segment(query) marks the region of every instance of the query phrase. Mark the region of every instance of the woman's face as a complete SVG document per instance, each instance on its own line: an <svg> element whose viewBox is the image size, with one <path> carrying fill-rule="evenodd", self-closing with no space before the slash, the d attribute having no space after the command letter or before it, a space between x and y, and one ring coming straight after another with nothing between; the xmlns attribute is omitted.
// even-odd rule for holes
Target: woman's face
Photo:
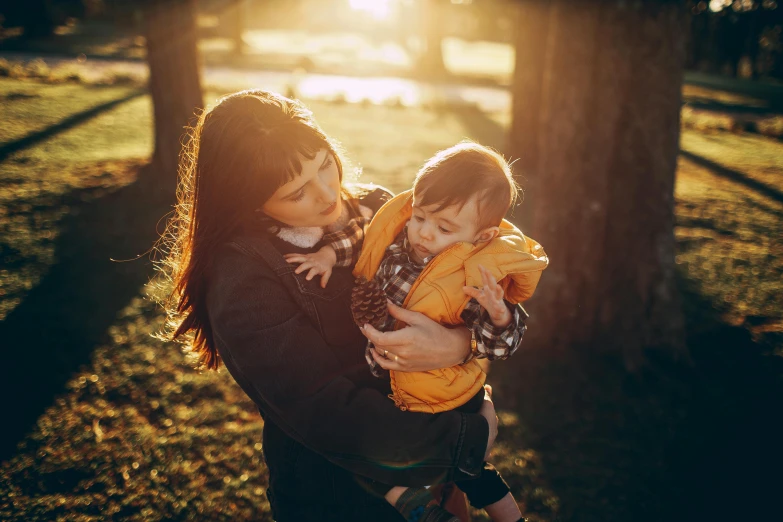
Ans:
<svg viewBox="0 0 783 522"><path fill-rule="evenodd" d="M272 218L293 227L308 227L329 225L337 220L342 211L341 188L338 168L334 158L330 151L326 148L319 150L314 159L298 156L302 166L301 174L279 188L262 207L263 212Z"/></svg>

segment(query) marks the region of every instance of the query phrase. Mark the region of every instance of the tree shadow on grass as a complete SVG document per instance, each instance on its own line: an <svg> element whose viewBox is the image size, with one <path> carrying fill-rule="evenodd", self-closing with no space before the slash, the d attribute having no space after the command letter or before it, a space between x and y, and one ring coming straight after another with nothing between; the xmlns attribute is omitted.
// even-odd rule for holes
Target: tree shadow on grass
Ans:
<svg viewBox="0 0 783 522"><path fill-rule="evenodd" d="M783 192L775 188L754 179L742 172L730 169L703 157L688 151L680 149L680 155L718 175L741 184L752 190L783 204Z"/></svg>
<svg viewBox="0 0 783 522"><path fill-rule="evenodd" d="M4 161L11 155L21 150L26 149L51 138L63 132L78 126L97 116L114 108L124 103L135 99L146 94L146 90L136 90L122 97L102 103L78 113L70 115L59 122L39 131L33 132L23 137L4 144L0 145L0 162Z"/></svg>
<svg viewBox="0 0 783 522"><path fill-rule="evenodd" d="M511 361L497 365L489 379L496 387L500 407L517 412L522 428L511 443L531 448L540 456L540 473L559 501L558 518L546 506L528 502L529 511L548 520L589 521L770 520L779 510L777 479L783 461L782 432L778 418L783 402L783 358L770 355L769 346L754 342L747 330L720 322L720 313L683 278L680 283L685 299L692 364L679 364L651 354L648 368L637 374L627 374L620 359L586 353L551 354L544 348L518 352Z"/></svg>
<svg viewBox="0 0 783 522"><path fill-rule="evenodd" d="M0 396L5 397L4 429L0 431L0 460L5 460L13 454L16 444L28 431L75 371L89 360L94 348L108 339L108 330L119 312L153 275L149 255L130 262L116 262L112 259L131 259L149 250L158 236L156 227L161 217L171 209L171 199L162 195L154 195L141 182L137 181L88 203L73 207L69 215L60 223L61 231L55 242L55 264L41 280L7 316L0 324L0 337L5 348L0 391Z"/></svg>

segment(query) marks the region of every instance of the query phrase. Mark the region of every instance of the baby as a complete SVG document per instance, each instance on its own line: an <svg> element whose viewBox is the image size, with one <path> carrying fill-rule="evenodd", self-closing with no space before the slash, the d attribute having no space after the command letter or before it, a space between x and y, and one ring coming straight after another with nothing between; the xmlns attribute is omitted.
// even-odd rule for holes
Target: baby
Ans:
<svg viewBox="0 0 783 522"><path fill-rule="evenodd" d="M387 367L393 393L391 397L402 410L434 413L452 409L476 413L483 402L485 375L476 358L505 359L518 348L525 330L526 312L517 304L531 296L548 261L542 247L503 219L516 198L517 189L508 164L497 152L472 142L464 142L438 153L423 166L417 175L412 189L392 198L375 215L364 233L355 233L361 226L345 227L353 233L331 238L329 243L313 254L289 254L286 259L292 263L301 263L296 272L308 270L307 279L320 275L324 287L338 258L353 259L361 242L361 251L353 275L376 280L391 301L398 306L423 313L441 324L467 326L472 333L471 352L461 365L427 372L405 372L393 369L397 356L387 351L379 354L369 342L366 356L372 372L378 376L385 376ZM522 516L505 482L490 464L486 463L478 478L457 482L475 508L483 508L494 521L518 521ZM425 489L391 487L383 493L407 519L430 520L456 520L440 508ZM400 326L390 315L379 330L392 330Z"/></svg>

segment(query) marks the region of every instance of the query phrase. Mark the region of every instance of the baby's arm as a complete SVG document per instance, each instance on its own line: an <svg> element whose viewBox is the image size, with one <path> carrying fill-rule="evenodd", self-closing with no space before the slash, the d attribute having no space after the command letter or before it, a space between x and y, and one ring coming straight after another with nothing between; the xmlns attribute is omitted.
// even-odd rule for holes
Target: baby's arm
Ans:
<svg viewBox="0 0 783 522"><path fill-rule="evenodd" d="M478 267L481 273L483 286L482 288L477 288L470 286L463 287L463 291L469 296L475 299L487 312L494 326L501 328L505 328L511 323L513 318L511 313L503 300L504 294L502 287L498 284L493 275L484 267L480 265Z"/></svg>
<svg viewBox="0 0 783 522"><path fill-rule="evenodd" d="M364 237L364 228L370 219L362 215L351 219L342 229L329 233L324 236L323 241L332 248L336 256L336 261L333 266L344 267L349 267L356 263L358 259Z"/></svg>
<svg viewBox="0 0 783 522"><path fill-rule="evenodd" d="M474 357L492 360L499 360L506 359L518 349L526 329L525 320L528 316L520 306L511 306L502 299L502 290L488 271L481 267L483 281L490 292L494 290L496 296L500 290L501 295L500 299L486 299L485 288L464 287L465 293L472 297L461 314L464 323L474 334L476 342L476 349L466 361ZM475 296L480 296L488 306L483 306ZM506 312L497 310L501 305ZM497 326L502 324L510 317L505 326ZM507 312L508 316L503 317Z"/></svg>
<svg viewBox="0 0 783 522"><path fill-rule="evenodd" d="M288 263L302 263L294 270L297 274L309 269L306 279L311 280L314 276L321 275L321 287L325 288L334 267L337 261L337 255L334 249L331 245L326 245L314 253L303 254L291 253L284 256Z"/></svg>
<svg viewBox="0 0 783 522"><path fill-rule="evenodd" d="M298 274L309 269L306 279L310 280L317 275L321 275L321 287L325 288L334 267L348 267L355 263L358 258L364 234L364 226L369 219L363 216L351 219L345 227L340 230L326 234L323 239L327 244L314 253L306 254L291 253L284 256L289 263L301 263L294 272Z"/></svg>

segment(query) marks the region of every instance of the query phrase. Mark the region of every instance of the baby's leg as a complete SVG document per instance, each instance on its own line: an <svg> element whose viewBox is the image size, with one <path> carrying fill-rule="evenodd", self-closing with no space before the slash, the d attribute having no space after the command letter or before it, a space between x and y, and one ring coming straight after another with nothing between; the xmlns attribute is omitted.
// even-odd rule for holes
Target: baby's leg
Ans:
<svg viewBox="0 0 783 522"><path fill-rule="evenodd" d="M517 504L511 493L510 492L500 500L492 504L485 506L484 509L494 522L517 522L521 520L524 520Z"/></svg>
<svg viewBox="0 0 783 522"><path fill-rule="evenodd" d="M427 488L411 488L399 486L394 486L385 496L386 500L396 508L402 515L406 521L413 522L459 522L459 519L447 511L443 509L429 491Z"/></svg>
<svg viewBox="0 0 783 522"><path fill-rule="evenodd" d="M455 483L466 494L471 505L478 509L484 509L494 522L516 522L524 519L511 493L507 484L492 465L485 462L479 477L469 480L462 480Z"/></svg>
<svg viewBox="0 0 783 522"><path fill-rule="evenodd" d="M505 481L491 464L485 462L480 475L476 479L457 481L457 486L466 494L471 505L478 509L484 509L494 522L516 522L525 520L522 515ZM456 410L468 413L477 413L483 401L484 391L483 389L464 405Z"/></svg>

